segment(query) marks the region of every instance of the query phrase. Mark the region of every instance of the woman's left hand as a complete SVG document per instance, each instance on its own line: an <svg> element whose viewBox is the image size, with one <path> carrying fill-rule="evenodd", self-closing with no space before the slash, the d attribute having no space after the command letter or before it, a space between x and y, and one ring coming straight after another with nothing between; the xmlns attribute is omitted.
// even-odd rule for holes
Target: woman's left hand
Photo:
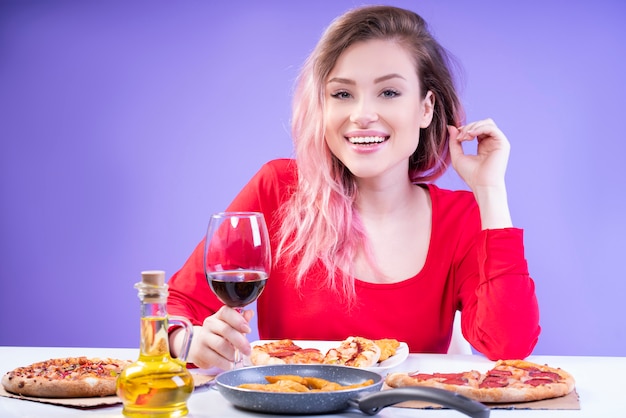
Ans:
<svg viewBox="0 0 626 418"><path fill-rule="evenodd" d="M473 122L461 127L448 126L450 141L449 145L452 165L460 176L475 193L481 189L499 188L504 186L505 175L510 149L510 144L506 137L491 118ZM462 142L471 141L475 138L478 140L476 155L466 154L463 149Z"/></svg>

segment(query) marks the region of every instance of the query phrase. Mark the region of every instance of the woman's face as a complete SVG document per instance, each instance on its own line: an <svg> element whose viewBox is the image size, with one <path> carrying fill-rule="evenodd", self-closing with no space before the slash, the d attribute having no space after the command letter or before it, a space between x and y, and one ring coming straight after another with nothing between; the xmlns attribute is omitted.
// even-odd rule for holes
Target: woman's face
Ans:
<svg viewBox="0 0 626 418"><path fill-rule="evenodd" d="M331 151L357 178L366 179L396 173L407 176L409 159L418 146L420 129L428 126L432 119L433 97L430 91L422 100L417 72L411 56L398 43L382 40L372 40L354 44L342 53L328 77L325 87L325 139Z"/></svg>

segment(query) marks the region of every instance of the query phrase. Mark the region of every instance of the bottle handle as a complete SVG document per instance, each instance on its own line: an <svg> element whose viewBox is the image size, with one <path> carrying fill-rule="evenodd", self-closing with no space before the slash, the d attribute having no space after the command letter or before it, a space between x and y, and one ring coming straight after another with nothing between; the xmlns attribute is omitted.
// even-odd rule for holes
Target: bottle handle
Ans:
<svg viewBox="0 0 626 418"><path fill-rule="evenodd" d="M181 326L184 330L184 334L185 334L179 354L176 358L182 362L186 362L190 347L193 336L193 326L189 320L183 317L179 316L168 316L168 321L171 326L172 324Z"/></svg>

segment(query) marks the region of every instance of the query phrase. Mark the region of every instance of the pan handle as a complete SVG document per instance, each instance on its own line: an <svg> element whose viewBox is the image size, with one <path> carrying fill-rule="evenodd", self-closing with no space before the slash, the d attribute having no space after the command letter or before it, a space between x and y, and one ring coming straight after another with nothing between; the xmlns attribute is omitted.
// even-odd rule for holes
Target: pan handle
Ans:
<svg viewBox="0 0 626 418"><path fill-rule="evenodd" d="M472 418L488 418L490 414L490 409L486 406L465 396L449 391L443 389L428 387L406 387L377 392L369 394L355 400L350 400L349 403L363 412L368 415L375 415L383 408L389 406L405 401L414 400L425 401L435 403L458 411Z"/></svg>

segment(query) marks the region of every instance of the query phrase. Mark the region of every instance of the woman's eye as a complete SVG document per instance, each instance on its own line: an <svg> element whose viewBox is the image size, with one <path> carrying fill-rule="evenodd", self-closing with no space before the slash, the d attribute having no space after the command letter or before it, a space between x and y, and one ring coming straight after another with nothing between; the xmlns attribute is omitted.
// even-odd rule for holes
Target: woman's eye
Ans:
<svg viewBox="0 0 626 418"><path fill-rule="evenodd" d="M349 93L345 91L339 91L331 94L331 97L339 99L346 99L351 97L350 93Z"/></svg>
<svg viewBox="0 0 626 418"><path fill-rule="evenodd" d="M389 90L384 90L381 94L383 97L388 98L392 98L400 95L400 92L396 91L397 90L387 89Z"/></svg>

